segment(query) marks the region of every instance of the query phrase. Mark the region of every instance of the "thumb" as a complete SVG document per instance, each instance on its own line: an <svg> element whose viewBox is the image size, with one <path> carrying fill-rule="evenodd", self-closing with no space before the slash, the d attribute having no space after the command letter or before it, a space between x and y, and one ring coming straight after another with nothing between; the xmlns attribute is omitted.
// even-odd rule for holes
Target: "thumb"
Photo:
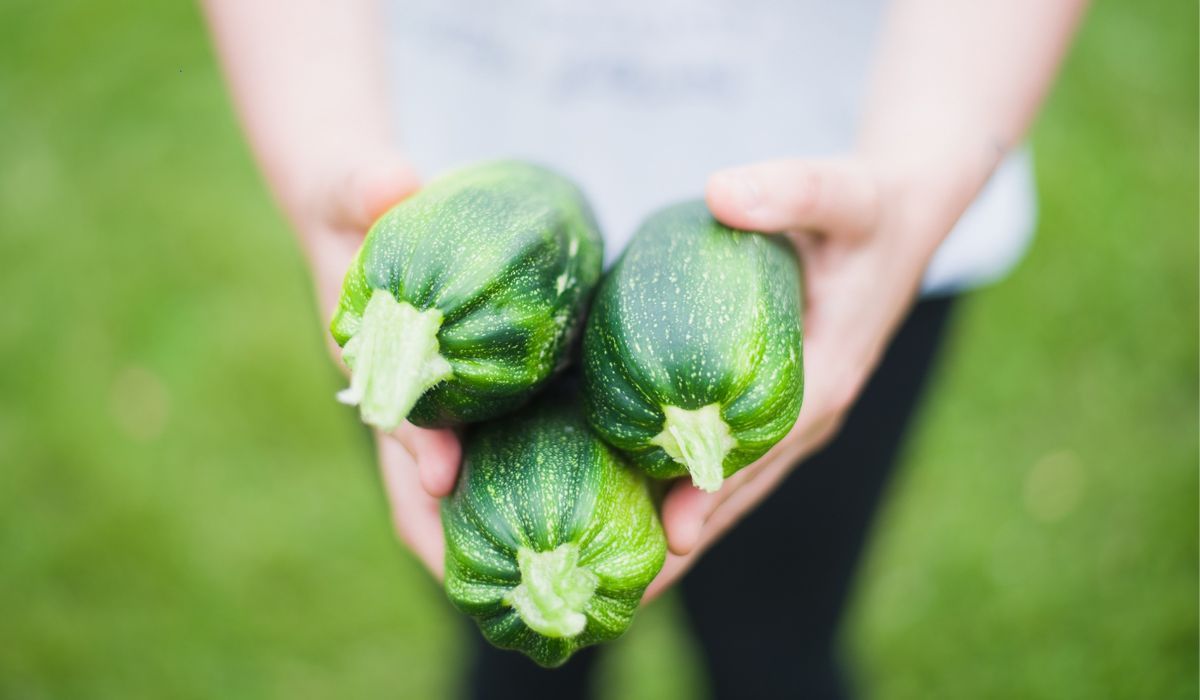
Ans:
<svg viewBox="0 0 1200 700"><path fill-rule="evenodd" d="M770 232L813 230L834 234L861 234L869 230L877 219L878 194L874 180L867 176L860 167L849 161L787 159L742 166L719 171L710 176L706 189L706 201L713 215L723 223L734 228Z"/></svg>
<svg viewBox="0 0 1200 700"><path fill-rule="evenodd" d="M418 189L420 182L416 172L400 158L389 158L354 169L337 180L331 189L326 207L325 217L333 226L362 232L367 230L376 219L397 203Z"/></svg>

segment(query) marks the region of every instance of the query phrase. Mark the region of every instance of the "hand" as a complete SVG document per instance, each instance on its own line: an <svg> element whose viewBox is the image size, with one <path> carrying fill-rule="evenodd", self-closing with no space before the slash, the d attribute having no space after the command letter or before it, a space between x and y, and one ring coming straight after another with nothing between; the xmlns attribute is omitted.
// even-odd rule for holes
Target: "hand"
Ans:
<svg viewBox="0 0 1200 700"><path fill-rule="evenodd" d="M317 187L317 196L305 197L299 206L287 208L300 231L313 269L324 318L330 318L339 296L343 277L371 224L390 207L416 190L420 184L416 176L399 158L350 169L332 184ZM460 441L452 431L421 429L406 422L390 433L375 432L382 474L392 511L392 518L399 537L438 580L443 576L443 540L438 500L453 489L461 457ZM341 354L330 337L330 348L339 359Z"/></svg>
<svg viewBox="0 0 1200 700"><path fill-rule="evenodd" d="M730 477L718 491L709 495L682 479L671 486L661 512L670 550L665 567L646 592L648 601L684 574L702 553L773 490L797 463L832 438L915 298L926 263L957 217L929 215L937 204L922 200L925 211L917 210L914 180L902 179L866 159L817 160L785 160L762 163L715 173L707 184L706 199L714 216L731 227L787 235L803 262L806 304L804 349L805 397L799 419L788 435L759 460Z"/></svg>

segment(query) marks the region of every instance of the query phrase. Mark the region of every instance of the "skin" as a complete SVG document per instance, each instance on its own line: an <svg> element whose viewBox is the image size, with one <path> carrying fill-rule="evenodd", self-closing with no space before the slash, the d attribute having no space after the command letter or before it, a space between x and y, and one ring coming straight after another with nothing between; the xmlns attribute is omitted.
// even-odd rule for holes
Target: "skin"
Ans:
<svg viewBox="0 0 1200 700"><path fill-rule="evenodd" d="M796 246L806 269L805 402L794 430L764 458L734 475L714 494L703 493L684 480L672 485L663 503L662 518L670 550L665 567L646 594L651 599L677 580L699 556L775 488L788 473L834 435L912 304L929 259L1010 148L1016 146L1035 115L1085 7L1085 0L894 0L885 20L857 148L838 159L783 158L712 173L704 191L712 214L729 226L783 234ZM310 263L323 317L330 318L345 270L373 219L418 188L420 179L406 163L391 124L379 7L370 0L329 3L316 0L206 0L204 6L239 115L271 189L292 223ZM453 432L405 426L377 438L382 473L399 537L440 580L443 544L437 500L452 491L462 452Z"/></svg>

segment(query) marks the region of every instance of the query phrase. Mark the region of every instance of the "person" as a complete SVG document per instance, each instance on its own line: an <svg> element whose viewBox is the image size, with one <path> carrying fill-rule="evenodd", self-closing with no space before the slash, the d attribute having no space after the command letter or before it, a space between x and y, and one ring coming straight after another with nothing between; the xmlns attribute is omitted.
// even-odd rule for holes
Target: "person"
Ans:
<svg viewBox="0 0 1200 700"><path fill-rule="evenodd" d="M1021 142L1082 14L1085 0L893 0L799 1L739 0L580 3L395 0L388 9L371 0L205 1L206 12L236 106L268 184L299 235L326 317L334 306L343 274L371 221L445 168L498 156L540 160L579 181L597 209L610 261L648 212L702 192L714 216L731 227L783 234L796 246L805 271L806 396L799 420L785 441L709 495L680 480L669 488L661 512L671 554L646 599L677 583L719 697L838 697L848 692L833 653L837 623L871 517L942 339L956 295L1003 275L1021 256L1033 227L1032 167ZM437 500L453 488L462 451L453 432L404 426L376 440L398 536L436 577L443 571ZM561 669L544 673L516 654L479 647L471 687L476 697L580 696L596 653L587 651Z"/></svg>

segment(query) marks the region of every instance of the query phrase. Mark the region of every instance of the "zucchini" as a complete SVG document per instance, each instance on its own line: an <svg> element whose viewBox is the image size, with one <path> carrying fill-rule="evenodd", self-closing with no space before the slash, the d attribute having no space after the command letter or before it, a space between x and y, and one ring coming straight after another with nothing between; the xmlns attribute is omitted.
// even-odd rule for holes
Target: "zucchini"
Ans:
<svg viewBox="0 0 1200 700"><path fill-rule="evenodd" d="M441 512L445 538L445 591L457 609L475 618L485 637L497 647L520 650L544 667L560 666L576 649L619 636L630 624L644 591L663 565L667 545L644 477L590 431L576 403L557 397L540 397L534 404L507 418L472 427L464 443L463 471L453 494L443 501Z"/></svg>
<svg viewBox="0 0 1200 700"><path fill-rule="evenodd" d="M697 487L714 492L728 476L757 459L789 432L798 415L803 397L801 275L794 252L783 237L736 231L716 222L702 202L688 202L660 210L643 224L599 289L584 335L583 362L588 420L598 433L652 476L665 478L689 474Z"/></svg>
<svg viewBox="0 0 1200 700"><path fill-rule="evenodd" d="M434 181L386 213L373 225L347 274L331 330L351 371L350 387L338 395L344 403L360 406L363 421L389 431L406 419L420 426L442 426L477 421L503 414L520 405L562 365L583 310L602 268L602 244L591 209L576 186L550 170L520 162L492 162L457 170Z"/></svg>

